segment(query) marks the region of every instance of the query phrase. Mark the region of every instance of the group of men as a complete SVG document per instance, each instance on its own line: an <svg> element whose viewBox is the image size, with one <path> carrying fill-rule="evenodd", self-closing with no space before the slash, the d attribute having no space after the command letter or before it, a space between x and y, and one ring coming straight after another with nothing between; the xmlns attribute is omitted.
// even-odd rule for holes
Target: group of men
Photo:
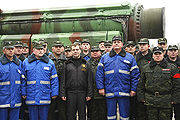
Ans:
<svg viewBox="0 0 180 120"><path fill-rule="evenodd" d="M163 38L158 39L158 46L153 48L151 52L148 38L142 38L138 43L139 50L137 50L135 43L132 41L128 41L125 45L122 36L115 36L109 41L100 41L97 46L91 46L89 39L84 39L81 41L76 41L70 46L64 46L62 42L56 40L52 46L52 53L47 49L48 43L43 39L33 43L33 50L31 55L28 55L27 49L23 54L23 46L21 42L17 42L13 45L11 41L4 42L3 54L0 58L0 114L2 120L16 120L20 119L39 120L76 120L78 115L78 120L117 120L117 103L119 107L119 120L172 120L173 106L176 120L180 119L179 113L180 107L179 97L180 91L180 75L179 71L180 65L180 59L178 56L178 47L175 45L171 45L167 46L167 40ZM21 107L25 105L28 109L28 113L23 111L27 108ZM22 100L26 102L21 106ZM29 47L26 44L24 49Z"/></svg>

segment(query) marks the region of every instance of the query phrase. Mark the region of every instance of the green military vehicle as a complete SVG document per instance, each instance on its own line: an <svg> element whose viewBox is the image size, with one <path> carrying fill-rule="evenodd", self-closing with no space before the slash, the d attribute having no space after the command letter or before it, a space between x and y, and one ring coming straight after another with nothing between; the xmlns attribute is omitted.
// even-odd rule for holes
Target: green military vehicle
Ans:
<svg viewBox="0 0 180 120"><path fill-rule="evenodd" d="M49 48L51 48L51 43L56 40L62 41L65 45L70 45L77 39L81 41L82 39L87 38L89 39L91 44L94 45L99 41L104 40L111 40L113 36L121 34L126 42L128 40L132 40L136 42L141 38L144 37L151 39L159 38L164 36L165 19L164 14L165 8L160 8L144 9L142 5L136 4L134 6L127 2L121 4L92 6L75 7L67 8L58 8L26 10L5 11L0 12L0 47L2 47L2 42L6 40L20 41L25 42L31 47L31 43L35 40L42 38L46 38L49 44Z"/></svg>

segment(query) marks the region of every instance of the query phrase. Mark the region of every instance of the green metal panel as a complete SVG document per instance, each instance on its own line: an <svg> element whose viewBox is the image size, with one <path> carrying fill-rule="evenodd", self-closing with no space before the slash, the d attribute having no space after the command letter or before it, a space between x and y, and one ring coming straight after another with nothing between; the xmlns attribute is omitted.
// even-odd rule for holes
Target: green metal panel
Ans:
<svg viewBox="0 0 180 120"><path fill-rule="evenodd" d="M14 41L12 42L18 41L22 41L24 43L28 43L26 44L30 45L31 34L23 34L19 35L4 35L0 36L0 49L1 49L0 53L2 53L2 47L3 49L2 43L5 41Z"/></svg>
<svg viewBox="0 0 180 120"><path fill-rule="evenodd" d="M132 12L133 8L129 2L125 2L127 3L117 4L102 5L90 6L73 7L57 8L40 9L26 10L19 10L7 11L3 11L3 14L8 16L2 21L6 21L23 20L31 20L31 18L35 18L34 16L36 15L36 18L45 19L60 18L85 18L89 17L106 16L113 16L130 15ZM15 17L16 15L19 16L20 14L20 17Z"/></svg>
<svg viewBox="0 0 180 120"><path fill-rule="evenodd" d="M111 32L103 31L96 31L94 32L82 32L66 33L60 33L44 34L36 34L32 35L31 40L31 42L36 41L37 41L42 38L44 38L48 43L48 48L51 50L52 45L54 41L60 41L64 43L64 45L70 45L77 39L81 41L86 38L90 40L91 45L97 45L97 42L103 40L107 40L108 37L111 41L114 35L118 35L121 33L118 31L109 31Z"/></svg>
<svg viewBox="0 0 180 120"><path fill-rule="evenodd" d="M11 11L5 11L1 14L0 21L0 34L27 34L52 33L73 32L78 32L97 31L121 30L121 23L111 21L115 17L119 18L122 17L130 16L132 14L133 8L129 3L126 3L126 4L102 6L91 6L75 8L63 8L51 9L43 10Z"/></svg>
<svg viewBox="0 0 180 120"><path fill-rule="evenodd" d="M164 15L164 8L144 9L142 5L136 4L135 6L131 6L131 3L125 2L121 4L108 5L90 6L77 7L57 8L26 10L7 11L3 11L0 15L0 35L25 34L39 34L62 33L84 32L109 31L118 31L123 33L125 41L130 40L137 42L140 38L145 37L152 39L164 37L165 22Z"/></svg>

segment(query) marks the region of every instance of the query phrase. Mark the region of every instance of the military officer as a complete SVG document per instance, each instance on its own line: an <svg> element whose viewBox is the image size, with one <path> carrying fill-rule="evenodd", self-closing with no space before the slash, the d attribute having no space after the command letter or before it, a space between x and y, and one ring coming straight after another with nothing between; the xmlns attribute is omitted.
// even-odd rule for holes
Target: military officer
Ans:
<svg viewBox="0 0 180 120"><path fill-rule="evenodd" d="M140 70L140 73L143 67L144 66L150 62L152 57L152 53L150 49L149 40L146 38L142 38L138 43L139 47L139 51L137 55L135 57L137 64ZM141 102L137 102L137 112L135 118L136 116L137 120L145 120L146 118L146 111L145 113L146 109L146 105L145 107L144 104Z"/></svg>
<svg viewBox="0 0 180 120"><path fill-rule="evenodd" d="M172 118L171 114L172 104L171 106L172 100L173 86L173 82L176 78L172 77L177 74L177 68L173 65L168 63L164 58L163 49L159 47L154 47L153 50L153 56L151 62L143 67L141 74L140 80L138 85L137 94L138 100L145 104L147 107L147 112L146 110L147 116L147 120L171 120Z"/></svg>
<svg viewBox="0 0 180 120"><path fill-rule="evenodd" d="M85 60L89 60L90 58L90 46L91 48L90 43L88 39L83 39L83 41L81 43L81 48L82 50L81 55Z"/></svg>
<svg viewBox="0 0 180 120"><path fill-rule="evenodd" d="M91 101L92 105L91 103L91 111L92 109L91 113L90 120L106 120L107 118L107 112L106 101L105 96L103 96L99 94L97 89L96 87L96 83L95 78L97 66L100 60L101 55L101 51L100 51L99 47L95 46L92 46L91 51L91 57L89 61L90 65L91 65L92 75L93 83L94 93L93 97Z"/></svg>
<svg viewBox="0 0 180 120"><path fill-rule="evenodd" d="M167 47L168 47L167 43L167 39L165 38L159 38L158 41L158 46L163 48L164 53L163 51L165 58L167 58Z"/></svg>
<svg viewBox="0 0 180 120"><path fill-rule="evenodd" d="M168 57L166 58L168 62L174 64L180 71L180 57L178 55L178 46L176 45L169 45L168 48L167 53ZM174 97L177 99L173 106L174 106L174 109L175 119L178 120L180 119L180 113L179 115L180 109L180 104L179 100L180 101L179 99L178 101L179 97L180 92L178 92L180 89L179 87L176 91L177 93L178 94ZM178 75L177 76L178 78Z"/></svg>
<svg viewBox="0 0 180 120"><path fill-rule="evenodd" d="M135 50L136 50L134 41L128 41L126 45L126 49L125 47L126 51L127 52L133 55L134 57L135 55Z"/></svg>
<svg viewBox="0 0 180 120"><path fill-rule="evenodd" d="M65 55L62 54L62 48L61 50L62 44L60 41L55 41L53 45L54 51L54 53L50 55L50 59L54 62L57 72L59 81L59 84L62 78L62 74L64 62L67 60L65 56ZM52 101L49 111L49 114L48 119L51 120L57 120L55 119L60 118L62 120L66 120L66 102L65 102L59 97L58 97ZM56 112L54 111L58 110L57 117L56 116Z"/></svg>
<svg viewBox="0 0 180 120"><path fill-rule="evenodd" d="M70 46L66 46L65 49L65 55L68 60L71 56L72 58L72 54Z"/></svg>

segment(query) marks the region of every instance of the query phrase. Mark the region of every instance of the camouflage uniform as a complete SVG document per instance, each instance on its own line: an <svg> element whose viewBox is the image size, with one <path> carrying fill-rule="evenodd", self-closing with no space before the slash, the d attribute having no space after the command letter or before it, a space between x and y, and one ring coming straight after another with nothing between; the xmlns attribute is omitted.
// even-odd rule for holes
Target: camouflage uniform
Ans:
<svg viewBox="0 0 180 120"><path fill-rule="evenodd" d="M151 50L148 50L148 54L144 56L143 56L141 52L138 53L135 57L136 61L140 71L141 72L143 66L144 66L150 62L152 57L152 53ZM145 113L146 109L146 105L145 107L141 102L139 103L138 101L137 106L137 114L136 112L137 116L137 120L145 120L146 118L146 111Z"/></svg>
<svg viewBox="0 0 180 120"><path fill-rule="evenodd" d="M64 101L59 97L56 98L56 99L52 101L49 111L48 120L56 120L60 118L60 120L66 120L66 102ZM60 55L58 59L57 60L53 54L52 54L48 57L52 60L53 60L54 63L57 71L59 82L59 84L61 80L62 74L64 63L67 59L66 58L63 54ZM58 115L55 113L57 113L56 110L58 110Z"/></svg>
<svg viewBox="0 0 180 120"><path fill-rule="evenodd" d="M149 63L150 63L152 57L152 53L151 50L148 50L148 55L147 53L144 57L140 51L135 57L137 63L140 70L141 71L143 66L144 66Z"/></svg>
<svg viewBox="0 0 180 120"><path fill-rule="evenodd" d="M93 81L94 95L92 101L92 108L91 110L92 116L90 116L90 119L93 120L106 120L107 118L107 111L106 100L104 96L100 95L99 96L98 89L96 87L96 83L95 78L97 66L99 62L100 59L96 60L92 58L90 58L89 62L91 66L93 77Z"/></svg>
<svg viewBox="0 0 180 120"><path fill-rule="evenodd" d="M173 105L174 109L174 114L176 115L174 115L176 120L179 120L180 118L180 113L179 115L180 109L180 96L179 98L180 94L180 81L175 81L175 87L174 91L176 95L174 95L174 102L175 102L177 103ZM178 56L177 55L176 61L173 61L169 59L169 55L166 59L169 63L174 64L180 71L180 57ZM175 45L169 45L168 48L168 50L178 50L178 47ZM177 74L176 76L177 78L180 77L180 74Z"/></svg>
<svg viewBox="0 0 180 120"><path fill-rule="evenodd" d="M141 75L140 80L138 86L137 92L138 100L145 103L144 104L147 106L147 112L146 110L147 116L147 120L171 120L171 110L172 106L171 104L173 88L173 82L174 78L173 77L176 73L177 72L175 67L167 62L164 58L159 65L153 60L148 64L144 66L141 72Z"/></svg>

